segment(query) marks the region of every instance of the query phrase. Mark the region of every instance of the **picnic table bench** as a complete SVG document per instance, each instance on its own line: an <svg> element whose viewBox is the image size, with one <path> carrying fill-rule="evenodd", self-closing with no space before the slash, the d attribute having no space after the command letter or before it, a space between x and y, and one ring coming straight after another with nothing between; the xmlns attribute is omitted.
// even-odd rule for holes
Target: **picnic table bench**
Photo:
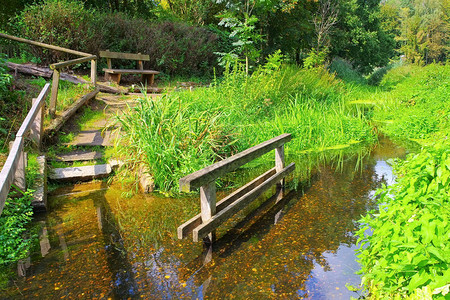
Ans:
<svg viewBox="0 0 450 300"><path fill-rule="evenodd" d="M107 51L100 51L100 57L107 58L107 68L102 69L105 73L105 77L107 80L111 80L119 84L122 74L141 74L143 83L149 86L153 85L154 81L154 75L159 74L159 71L149 70L143 70L143 61L149 61L150 59L149 55L128 53L114 52ZM112 59L117 59L134 60L138 61L138 69L112 69Z"/></svg>

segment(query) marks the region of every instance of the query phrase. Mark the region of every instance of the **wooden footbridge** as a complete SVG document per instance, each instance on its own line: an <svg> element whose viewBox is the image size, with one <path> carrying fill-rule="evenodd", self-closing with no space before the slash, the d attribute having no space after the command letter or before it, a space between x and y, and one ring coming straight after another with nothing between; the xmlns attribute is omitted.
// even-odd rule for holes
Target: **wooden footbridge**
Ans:
<svg viewBox="0 0 450 300"><path fill-rule="evenodd" d="M199 241L204 238L211 243L214 239L214 230L232 216L250 204L271 187L276 184L282 187L284 186L284 178L292 172L295 168L295 164L292 163L285 167L284 144L290 141L292 138L291 134L283 134L221 161L200 170L180 179L179 184L181 192L190 192L196 188L200 188L200 195L201 213L186 222L178 227L178 238L181 239L191 234L195 242ZM228 173L274 149L275 149L275 167L266 172L216 203L216 179Z"/></svg>

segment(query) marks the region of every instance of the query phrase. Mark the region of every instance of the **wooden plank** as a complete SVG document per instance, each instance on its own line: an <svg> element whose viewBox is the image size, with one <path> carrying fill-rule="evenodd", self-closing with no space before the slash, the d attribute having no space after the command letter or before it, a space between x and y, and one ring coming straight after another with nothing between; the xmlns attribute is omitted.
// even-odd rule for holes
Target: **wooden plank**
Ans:
<svg viewBox="0 0 450 300"><path fill-rule="evenodd" d="M129 69L110 69L104 68L103 71L110 74L159 74L160 72L152 70L147 70Z"/></svg>
<svg viewBox="0 0 450 300"><path fill-rule="evenodd" d="M84 57L66 61L58 63L51 64L50 67L51 69L56 70L54 69L59 69L73 65L97 59L97 57L96 55L92 55L90 56Z"/></svg>
<svg viewBox="0 0 450 300"><path fill-rule="evenodd" d="M265 181L259 186L243 196L215 215L207 222L200 225L193 230L193 238L195 242L197 242L209 233L213 231L225 221L255 200L264 192L267 190L282 178L286 176L290 173L295 169L295 165L296 164L292 163L289 165L280 172L278 172Z"/></svg>
<svg viewBox="0 0 450 300"><path fill-rule="evenodd" d="M216 213L221 211L232 203L236 200L249 192L265 181L276 173L275 167L274 168L261 175L245 185L238 189L221 200L216 204ZM186 237L191 233L193 229L202 224L201 214L198 214L177 228L178 239L182 239Z"/></svg>
<svg viewBox="0 0 450 300"><path fill-rule="evenodd" d="M78 161L86 161L100 159L103 157L103 153L99 151L76 150L69 153L63 154L58 154L56 155L54 160L57 161L69 162Z"/></svg>
<svg viewBox="0 0 450 300"><path fill-rule="evenodd" d="M80 56L92 56L92 54L82 52L69 49L57 46L47 44L30 40L25 39L9 35L2 33L0 33L0 37L1 37L21 42L33 45L38 46L49 49L63 52Z"/></svg>
<svg viewBox="0 0 450 300"><path fill-rule="evenodd" d="M48 93L50 85L48 82L41 91L37 99L32 106L21 126L16 136L22 137L28 133L28 131L32 125L33 122L38 114L40 109L44 103Z"/></svg>
<svg viewBox="0 0 450 300"><path fill-rule="evenodd" d="M209 182L211 182L223 175L227 173L235 170L241 166L270 151L284 144L292 139L291 134L284 134L264 142L228 158L195 172L180 179L179 184L181 192L189 192Z"/></svg>
<svg viewBox="0 0 450 300"><path fill-rule="evenodd" d="M16 170L19 160L19 156L21 155L23 147L23 142L25 140L21 137L17 137L14 142L10 152L4 165L0 173L0 216L1 214L6 200L12 183L14 179L14 174Z"/></svg>
<svg viewBox="0 0 450 300"><path fill-rule="evenodd" d="M60 116L52 121L52 122L49 127L45 128L44 132L47 136L48 135L52 132L59 130L66 121L84 104L89 100L93 98L98 94L100 88L96 88L94 91L87 94L83 96L78 100Z"/></svg>
<svg viewBox="0 0 450 300"><path fill-rule="evenodd" d="M142 54L126 53L117 52L105 51L100 51L100 57L114 59L120 59L137 60L148 61L150 60L149 55Z"/></svg>
<svg viewBox="0 0 450 300"><path fill-rule="evenodd" d="M61 168L57 168L53 170L49 173L49 178L53 180L62 181L86 181L98 178L103 178L108 176L112 171L112 167L108 164L103 164L101 165L94 165L75 167Z"/></svg>

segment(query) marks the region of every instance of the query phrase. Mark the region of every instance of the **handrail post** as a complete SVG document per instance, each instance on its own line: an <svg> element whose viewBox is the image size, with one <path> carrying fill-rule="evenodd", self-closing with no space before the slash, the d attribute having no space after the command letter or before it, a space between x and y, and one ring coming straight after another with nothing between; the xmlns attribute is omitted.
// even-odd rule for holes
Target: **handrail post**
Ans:
<svg viewBox="0 0 450 300"><path fill-rule="evenodd" d="M216 213L216 188L215 181L206 184L200 187L200 195L201 209L201 213L202 223L209 221ZM215 236L215 232L211 232L207 237L210 243L214 242Z"/></svg>
<svg viewBox="0 0 450 300"><path fill-rule="evenodd" d="M96 59L92 59L91 62L91 85L92 83L95 87L97 80L97 63Z"/></svg>
<svg viewBox="0 0 450 300"><path fill-rule="evenodd" d="M56 109L56 103L58 94L58 90L60 75L60 71L59 69L55 69L53 72L52 89L50 102L49 109L49 115L52 117L54 117Z"/></svg>
<svg viewBox="0 0 450 300"><path fill-rule="evenodd" d="M43 123L44 115L44 110L42 106L41 106L31 126L30 131L30 137L36 145L38 150L41 150L42 140ZM33 97L32 102L33 105L38 99Z"/></svg>
<svg viewBox="0 0 450 300"><path fill-rule="evenodd" d="M27 160L27 154L23 151L23 147L21 147L20 150L18 161L15 173L14 174L13 184L22 191L26 191L26 180L25 176ZM12 140L9 144L10 151L14 150L13 147L14 143ZM23 139L22 137L19 138Z"/></svg>
<svg viewBox="0 0 450 300"><path fill-rule="evenodd" d="M279 172L283 170L285 166L285 160L284 149L284 145L280 145L282 146L275 148L275 164L276 172ZM280 187L284 187L285 183L285 178L283 178L279 183Z"/></svg>

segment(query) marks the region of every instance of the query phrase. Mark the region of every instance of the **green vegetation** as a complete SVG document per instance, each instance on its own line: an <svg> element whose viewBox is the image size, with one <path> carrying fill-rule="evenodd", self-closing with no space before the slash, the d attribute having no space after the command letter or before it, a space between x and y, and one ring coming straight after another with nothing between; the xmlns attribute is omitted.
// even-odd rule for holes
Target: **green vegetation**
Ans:
<svg viewBox="0 0 450 300"><path fill-rule="evenodd" d="M24 234L26 231L27 224L31 221L33 212L31 205L31 192L25 192L21 198L8 198L0 218L0 229L2 233L0 236L0 265L15 262L26 257L32 241L30 238L24 238Z"/></svg>
<svg viewBox="0 0 450 300"><path fill-rule="evenodd" d="M374 110L373 117L382 132L398 140L407 139L416 141L425 146L418 154L410 154L405 161L398 161L393 165L398 178L396 184L376 191L380 205L378 212L369 212L361 221L365 226L358 232L361 243L358 256L361 262L364 288L368 290L370 299L392 298L397 299L409 297L413 299L448 299L450 252L449 243L450 155L449 127L450 105L450 66L432 64L425 67L406 65L391 69L382 79L380 85L381 89L369 91L370 96L375 99L377 106Z"/></svg>
<svg viewBox="0 0 450 300"><path fill-rule="evenodd" d="M149 97L142 99L129 115L118 117L124 131L123 140L118 143L130 164L137 165L143 162L147 164L157 186L162 191L177 190L178 179L219 159L241 151L285 132L292 133L295 139L289 144L289 151L293 154L306 150L322 150L328 147L342 147L357 142L372 142L377 139L364 114L345 105L342 96L346 86L323 69L308 70L283 64L272 56L268 63L254 72L251 76L247 76L245 65L237 64L232 68L227 68L223 79L214 81L209 88L199 88L195 90L168 94L161 98L153 99Z"/></svg>
<svg viewBox="0 0 450 300"><path fill-rule="evenodd" d="M435 295L433 299L447 299L443 296L448 292L450 273L450 246L449 242L450 222L450 150L448 142L440 142L426 147L418 154L412 154L404 161L395 163L395 171L398 176L397 183L389 187L384 187L378 191L378 201L380 205L378 212L373 212L362 219L365 226L358 232L362 241L359 253L360 262L362 266L363 280L369 287L372 299L389 298L395 295L398 299L411 294L417 289L421 289ZM372 232L371 236L365 233L368 229Z"/></svg>

